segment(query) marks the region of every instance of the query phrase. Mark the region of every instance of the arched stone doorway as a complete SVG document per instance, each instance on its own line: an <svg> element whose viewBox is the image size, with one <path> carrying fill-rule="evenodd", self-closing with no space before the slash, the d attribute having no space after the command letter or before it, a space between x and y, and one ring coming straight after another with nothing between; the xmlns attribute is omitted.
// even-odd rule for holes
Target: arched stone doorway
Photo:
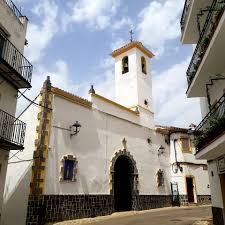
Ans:
<svg viewBox="0 0 225 225"><path fill-rule="evenodd" d="M128 211L133 209L133 210L137 209L137 200L136 196L139 192L138 191L138 174L136 166L136 163L130 153L125 150L121 151L120 149L120 151L116 153L114 158L112 159L111 174L111 194L113 195L114 203L114 210L117 211Z"/></svg>

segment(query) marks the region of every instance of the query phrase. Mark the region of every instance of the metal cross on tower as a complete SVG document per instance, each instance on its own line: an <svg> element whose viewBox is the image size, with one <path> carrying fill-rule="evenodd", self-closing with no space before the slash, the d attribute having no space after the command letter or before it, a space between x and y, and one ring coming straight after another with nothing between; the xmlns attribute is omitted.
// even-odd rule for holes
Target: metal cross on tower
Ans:
<svg viewBox="0 0 225 225"><path fill-rule="evenodd" d="M130 32L130 42L133 42L133 33L134 35L133 30L130 30L129 34Z"/></svg>

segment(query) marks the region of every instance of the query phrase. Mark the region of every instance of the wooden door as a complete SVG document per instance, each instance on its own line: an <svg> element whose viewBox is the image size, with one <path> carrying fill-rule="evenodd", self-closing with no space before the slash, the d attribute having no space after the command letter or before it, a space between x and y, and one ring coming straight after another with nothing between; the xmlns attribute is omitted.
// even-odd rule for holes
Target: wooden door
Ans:
<svg viewBox="0 0 225 225"><path fill-rule="evenodd" d="M193 182L193 178L189 177L187 177L186 180L187 188L188 202L193 203L194 201L194 189Z"/></svg>

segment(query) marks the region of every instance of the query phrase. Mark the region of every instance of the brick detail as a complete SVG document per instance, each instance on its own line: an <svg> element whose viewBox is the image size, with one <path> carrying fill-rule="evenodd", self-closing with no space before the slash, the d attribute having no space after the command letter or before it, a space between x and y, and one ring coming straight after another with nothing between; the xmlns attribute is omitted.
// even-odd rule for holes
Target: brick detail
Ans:
<svg viewBox="0 0 225 225"><path fill-rule="evenodd" d="M27 214L27 220L26 225L44 225L45 223L62 221L88 217L102 216L111 214L113 211L113 199L111 195L43 195L38 197L30 196L29 198Z"/></svg>
<svg viewBox="0 0 225 225"><path fill-rule="evenodd" d="M211 204L211 196L209 195L198 195L197 197L197 201L199 205L207 205Z"/></svg>
<svg viewBox="0 0 225 225"><path fill-rule="evenodd" d="M137 198L137 210L144 210L156 208L169 207L172 205L172 196L170 195L138 195ZM135 207L134 208L135 210Z"/></svg>
<svg viewBox="0 0 225 225"><path fill-rule="evenodd" d="M200 205L207 205L211 204L211 196L209 195L197 195L197 204ZM180 205L183 206L188 206L189 204L188 200L188 196L186 195L181 195L179 196L180 198Z"/></svg>
<svg viewBox="0 0 225 225"><path fill-rule="evenodd" d="M50 222L56 222L81 218L100 216L108 215L114 212L114 204L113 195L41 195L39 196L29 196L28 206L27 213L27 220L26 225L43 225ZM171 204L172 196L168 195L137 195L133 197L133 210L143 210L155 208L169 207Z"/></svg>

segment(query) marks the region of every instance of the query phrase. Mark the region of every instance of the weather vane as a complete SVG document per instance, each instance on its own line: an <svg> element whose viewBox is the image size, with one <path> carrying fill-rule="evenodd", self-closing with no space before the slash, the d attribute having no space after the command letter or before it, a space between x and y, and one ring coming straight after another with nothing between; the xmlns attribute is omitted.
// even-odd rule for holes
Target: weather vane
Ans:
<svg viewBox="0 0 225 225"><path fill-rule="evenodd" d="M133 30L130 30L129 34L130 32L130 42L133 42L133 33L134 35Z"/></svg>

